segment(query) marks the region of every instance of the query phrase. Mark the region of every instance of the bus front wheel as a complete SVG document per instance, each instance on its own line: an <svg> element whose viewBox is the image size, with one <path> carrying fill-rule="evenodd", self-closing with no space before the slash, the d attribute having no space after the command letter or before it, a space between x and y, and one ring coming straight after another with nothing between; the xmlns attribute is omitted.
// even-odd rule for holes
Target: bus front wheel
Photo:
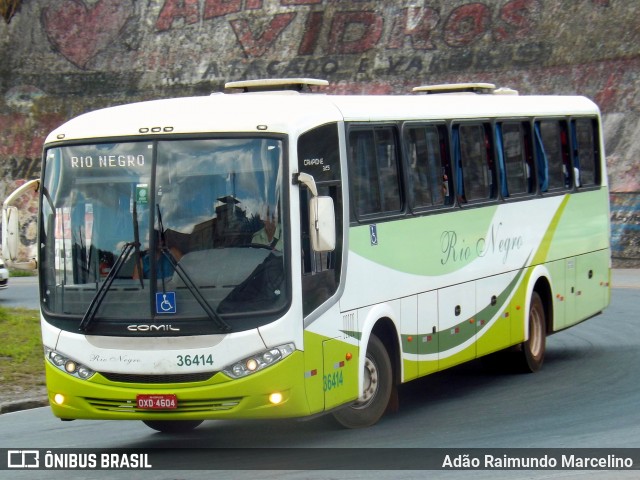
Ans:
<svg viewBox="0 0 640 480"><path fill-rule="evenodd" d="M544 306L541 297L537 292L533 292L529 312L529 337L526 341L522 343L522 367L525 372L537 372L542 366L544 359L546 347L546 316Z"/></svg>
<svg viewBox="0 0 640 480"><path fill-rule="evenodd" d="M392 366L386 349L383 344L376 336L372 334L366 352L364 368L364 387L362 396L354 403L333 413L333 415L340 424L348 428L361 428L373 425L384 415L391 396L393 384Z"/></svg>
<svg viewBox="0 0 640 480"><path fill-rule="evenodd" d="M179 420L173 421L167 420L163 421L159 420L144 420L143 423L153 429L163 433L183 433L191 431L200 425L204 420Z"/></svg>

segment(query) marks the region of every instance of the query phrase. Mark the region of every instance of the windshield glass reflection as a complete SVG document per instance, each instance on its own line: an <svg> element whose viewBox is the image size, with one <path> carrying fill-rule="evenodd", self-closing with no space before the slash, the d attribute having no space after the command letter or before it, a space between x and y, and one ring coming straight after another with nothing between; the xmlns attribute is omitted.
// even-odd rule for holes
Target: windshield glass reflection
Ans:
<svg viewBox="0 0 640 480"><path fill-rule="evenodd" d="M282 207L283 149L281 140L268 138L234 138L118 143L61 147L49 150L46 160L42 212L42 235L44 247L41 256L44 310L50 313L85 317L101 286L103 298L91 316L98 323L108 320L152 320L159 317L172 322L182 319L220 322L220 315L240 318L232 328L246 328L260 324L260 320L245 321L246 314L270 314L288 304L284 270L285 229L281 217Z"/></svg>

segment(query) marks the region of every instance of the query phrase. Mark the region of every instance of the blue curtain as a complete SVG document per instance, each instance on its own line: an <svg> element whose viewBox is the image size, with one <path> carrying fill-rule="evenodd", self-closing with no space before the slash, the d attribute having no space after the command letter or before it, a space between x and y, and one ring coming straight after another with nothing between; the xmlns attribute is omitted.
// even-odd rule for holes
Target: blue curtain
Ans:
<svg viewBox="0 0 640 480"><path fill-rule="evenodd" d="M457 195L460 197L464 197L464 187L463 174L461 162L461 155L459 139L459 129L456 125L452 130L453 154L454 160L455 182L456 180Z"/></svg>
<svg viewBox="0 0 640 480"><path fill-rule="evenodd" d="M541 191L544 192L548 190L548 161L541 136L540 125L537 121L534 126L535 143L536 151L536 162L538 179Z"/></svg>
<svg viewBox="0 0 640 480"><path fill-rule="evenodd" d="M576 121L574 120L569 124L571 125L570 129L573 161L574 173L576 177L575 180L576 186L580 186L580 180L579 176L580 168L579 148L577 137Z"/></svg>
<svg viewBox="0 0 640 480"><path fill-rule="evenodd" d="M498 160L499 175L501 192L502 196L505 198L509 197L509 193L508 188L505 161L504 157L503 144L502 125L496 123L496 145Z"/></svg>

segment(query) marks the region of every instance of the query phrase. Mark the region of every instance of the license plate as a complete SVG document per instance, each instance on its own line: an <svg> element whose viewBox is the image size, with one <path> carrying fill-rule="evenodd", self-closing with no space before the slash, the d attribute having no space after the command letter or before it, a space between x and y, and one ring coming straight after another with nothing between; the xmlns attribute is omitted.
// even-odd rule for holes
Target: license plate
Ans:
<svg viewBox="0 0 640 480"><path fill-rule="evenodd" d="M177 409L177 399L176 395L170 394L141 394L136 396L136 404L138 409L162 410Z"/></svg>

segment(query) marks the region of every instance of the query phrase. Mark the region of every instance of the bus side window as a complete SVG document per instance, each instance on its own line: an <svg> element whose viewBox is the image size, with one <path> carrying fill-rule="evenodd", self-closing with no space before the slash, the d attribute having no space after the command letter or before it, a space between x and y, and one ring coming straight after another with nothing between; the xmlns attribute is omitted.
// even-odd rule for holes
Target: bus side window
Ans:
<svg viewBox="0 0 640 480"><path fill-rule="evenodd" d="M588 118L582 119L574 119L571 123L571 127L573 150L573 163L575 171L575 179L577 187L587 187L596 185L600 183L599 164L599 151L597 142L596 131L597 124L595 120Z"/></svg>
<svg viewBox="0 0 640 480"><path fill-rule="evenodd" d="M407 128L406 136L409 170L409 194L412 208L419 208L448 205L452 203L448 157L446 145L447 134L444 126L428 125Z"/></svg>
<svg viewBox="0 0 640 480"><path fill-rule="evenodd" d="M528 124L523 122L505 122L496 126L498 150L501 166L501 187L503 198L521 194L532 193L536 190L533 178L534 169L533 164L530 129Z"/></svg>
<svg viewBox="0 0 640 480"><path fill-rule="evenodd" d="M400 211L402 204L400 193L400 178L398 160L399 159L395 128L391 127L377 127L379 128L353 129L349 135L349 161L352 180L355 212L357 216Z"/></svg>
<svg viewBox="0 0 640 480"><path fill-rule="evenodd" d="M557 120L542 120L535 123L538 148L538 156L539 166L545 168L546 173L546 185L542 186L542 191L551 190L569 189L572 188L572 169L569 154L566 122Z"/></svg>
<svg viewBox="0 0 640 480"><path fill-rule="evenodd" d="M454 142L457 138L459 145L455 152L455 157L458 179L458 194L463 202L470 202L497 198L497 185L490 138L488 125L482 124L462 124L454 128Z"/></svg>

